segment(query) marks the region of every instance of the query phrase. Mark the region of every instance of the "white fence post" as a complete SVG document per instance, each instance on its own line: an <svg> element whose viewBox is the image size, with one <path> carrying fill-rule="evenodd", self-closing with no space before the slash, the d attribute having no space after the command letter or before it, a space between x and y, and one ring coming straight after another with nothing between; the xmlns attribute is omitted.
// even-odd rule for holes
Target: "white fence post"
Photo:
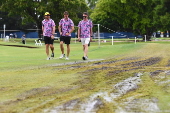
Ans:
<svg viewBox="0 0 170 113"><path fill-rule="evenodd" d="M5 37L5 33L6 25L4 23L4 39Z"/></svg>
<svg viewBox="0 0 170 113"><path fill-rule="evenodd" d="M113 35L112 38L112 45L114 45L113 39Z"/></svg>
<svg viewBox="0 0 170 113"><path fill-rule="evenodd" d="M136 43L136 36L135 38L135 45Z"/></svg>
<svg viewBox="0 0 170 113"><path fill-rule="evenodd" d="M145 36L145 43L146 41L146 34Z"/></svg>
<svg viewBox="0 0 170 113"><path fill-rule="evenodd" d="M100 24L98 24L98 36L99 48L100 46Z"/></svg>

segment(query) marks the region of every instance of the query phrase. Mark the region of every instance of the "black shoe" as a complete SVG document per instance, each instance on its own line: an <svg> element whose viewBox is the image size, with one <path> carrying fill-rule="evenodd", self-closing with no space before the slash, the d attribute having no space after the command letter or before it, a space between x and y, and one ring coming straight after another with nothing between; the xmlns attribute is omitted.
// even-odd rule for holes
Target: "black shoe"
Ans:
<svg viewBox="0 0 170 113"><path fill-rule="evenodd" d="M84 56L81 58L84 60L86 60Z"/></svg>
<svg viewBox="0 0 170 113"><path fill-rule="evenodd" d="M52 52L51 57L54 57L54 53L53 54Z"/></svg>
<svg viewBox="0 0 170 113"><path fill-rule="evenodd" d="M90 42L89 41L88 46L90 46Z"/></svg>

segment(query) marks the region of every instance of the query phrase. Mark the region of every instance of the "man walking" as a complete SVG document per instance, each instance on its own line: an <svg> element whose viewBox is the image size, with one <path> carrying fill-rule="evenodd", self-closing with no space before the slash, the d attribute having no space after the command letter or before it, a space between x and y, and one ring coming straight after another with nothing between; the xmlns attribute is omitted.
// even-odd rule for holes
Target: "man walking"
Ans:
<svg viewBox="0 0 170 113"><path fill-rule="evenodd" d="M78 27L78 40L80 41L81 40L83 47L84 56L82 58L83 60L87 60L88 58L88 45L90 42L91 40L92 42L92 35L93 37L92 33L93 35L92 26L93 28L92 20L91 22L88 18L88 14L89 13L85 12L83 14L83 20L79 22Z"/></svg>
<svg viewBox="0 0 170 113"><path fill-rule="evenodd" d="M64 51L64 47L63 44L65 43L67 46L67 53L66 60L69 60L70 48L71 33L74 31L74 24L72 20L68 17L69 15L69 14L66 10L64 13L64 18L60 20L58 29L60 33L60 48L62 53L60 57L60 59L65 57Z"/></svg>
<svg viewBox="0 0 170 113"><path fill-rule="evenodd" d="M46 48L47 60L50 60L49 51L49 46L52 52L51 57L54 58L54 48L53 44L54 40L55 27L55 23L50 17L50 13L48 12L46 12L44 16L45 16L45 18L42 22L42 30L44 38Z"/></svg>
<svg viewBox="0 0 170 113"><path fill-rule="evenodd" d="M26 37L24 33L22 37L21 36L22 42L24 45L26 41Z"/></svg>

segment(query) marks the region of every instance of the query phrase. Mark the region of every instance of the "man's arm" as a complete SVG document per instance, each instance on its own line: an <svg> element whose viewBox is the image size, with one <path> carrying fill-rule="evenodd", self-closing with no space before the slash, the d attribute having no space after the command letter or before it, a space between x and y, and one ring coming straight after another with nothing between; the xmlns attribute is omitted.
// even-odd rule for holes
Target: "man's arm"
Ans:
<svg viewBox="0 0 170 113"><path fill-rule="evenodd" d="M44 31L44 26L42 26L42 35Z"/></svg>
<svg viewBox="0 0 170 113"><path fill-rule="evenodd" d="M91 29L90 27L90 39L92 42L93 31L92 27Z"/></svg>
<svg viewBox="0 0 170 113"><path fill-rule="evenodd" d="M79 42L80 40L80 28L78 26L78 35L77 33L78 37Z"/></svg>
<svg viewBox="0 0 170 113"><path fill-rule="evenodd" d="M69 34L71 34L74 30L74 26L72 26L70 31Z"/></svg>
<svg viewBox="0 0 170 113"><path fill-rule="evenodd" d="M62 35L61 28L60 24L58 27L58 28L60 35Z"/></svg>
<svg viewBox="0 0 170 113"><path fill-rule="evenodd" d="M68 37L74 30L74 26L71 26L71 29L68 34L67 32L66 34Z"/></svg>
<svg viewBox="0 0 170 113"><path fill-rule="evenodd" d="M55 29L56 29L54 25L53 28L52 34L55 34Z"/></svg>

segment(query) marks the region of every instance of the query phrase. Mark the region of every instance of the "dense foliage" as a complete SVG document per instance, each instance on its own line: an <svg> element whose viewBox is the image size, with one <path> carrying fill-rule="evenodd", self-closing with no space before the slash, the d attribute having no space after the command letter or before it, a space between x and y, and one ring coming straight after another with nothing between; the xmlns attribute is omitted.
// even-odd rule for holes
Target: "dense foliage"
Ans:
<svg viewBox="0 0 170 113"><path fill-rule="evenodd" d="M43 18L44 13L48 11L51 13L51 18L55 21L57 26L60 19L63 18L63 12L67 10L70 14L70 19L71 17L74 22L76 26L82 17L82 12L87 11L87 9L94 24L100 24L104 26L113 30L110 32L117 31L124 31L136 33L142 35L147 35L149 40L152 33L158 31L158 30L165 31L169 30L170 24L170 6L169 8L170 0L0 0L0 7L1 10L0 15L0 25L1 23L0 29L2 29L2 24L6 23L8 29L19 29L23 30L24 29L41 29L41 22ZM101 27L101 32L109 32L107 28ZM39 30L39 34L42 32Z"/></svg>
<svg viewBox="0 0 170 113"><path fill-rule="evenodd" d="M160 30L164 30L162 31L168 30L170 26L170 22L168 21L170 18L170 17L169 13L170 9L168 6L168 5L170 2L170 1L166 0L99 0L97 3L96 7L93 12L91 16L91 17L95 23L98 23L110 28L115 31L123 31L132 32L143 35L145 34L148 36L148 40L150 38L149 36L155 31ZM107 32L108 30L103 28L102 31L103 31Z"/></svg>
<svg viewBox="0 0 170 113"><path fill-rule="evenodd" d="M26 25L24 24L30 25L31 23L35 23L35 27L36 25L37 29L41 29L41 22L43 19L45 11L46 12L50 12L51 14L51 18L55 21L57 26L60 19L63 18L63 12L65 11L69 11L70 18L74 21L75 25L77 25L80 18L81 17L77 16L82 14L82 12L87 11L88 8L86 2L83 0L1 0L1 10L4 12L8 13L8 16L12 16L16 17L16 14L19 19L20 23L22 23L22 25ZM7 25L8 29L11 29L11 27ZM39 34L41 34L41 30L39 30ZM7 24L9 23L7 22L6 22ZM14 20L13 23L15 22Z"/></svg>

